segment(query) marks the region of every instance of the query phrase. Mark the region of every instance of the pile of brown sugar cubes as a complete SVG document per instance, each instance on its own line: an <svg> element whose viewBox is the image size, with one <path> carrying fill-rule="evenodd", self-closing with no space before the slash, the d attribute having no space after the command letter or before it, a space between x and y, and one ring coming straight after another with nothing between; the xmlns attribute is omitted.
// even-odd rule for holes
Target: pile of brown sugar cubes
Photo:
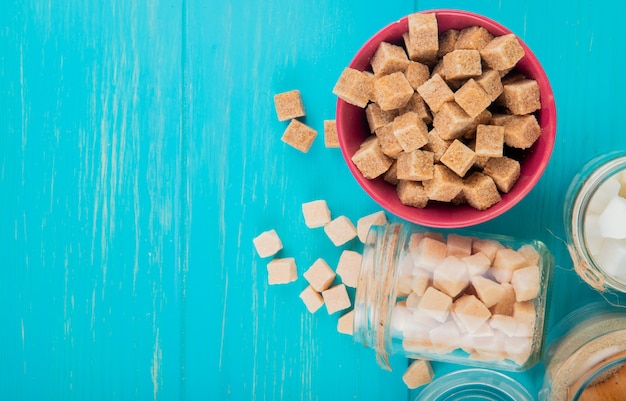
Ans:
<svg viewBox="0 0 626 401"><path fill-rule="evenodd" d="M516 71L515 66L525 53L514 33L495 37L482 26L471 26L460 30L452 29L439 33L436 15L431 13L416 13L408 16L408 32L404 34L402 44L381 42L371 59L371 72L345 67L332 92L346 102L364 109L371 134L354 154L351 159L363 176L369 179L380 177L396 187L397 195L403 204L424 209L429 201L450 202L455 205L466 204L479 210L486 210L501 200L501 194L509 192L520 176L519 156L534 144L541 134L541 128L534 113L541 108L539 84Z"/></svg>

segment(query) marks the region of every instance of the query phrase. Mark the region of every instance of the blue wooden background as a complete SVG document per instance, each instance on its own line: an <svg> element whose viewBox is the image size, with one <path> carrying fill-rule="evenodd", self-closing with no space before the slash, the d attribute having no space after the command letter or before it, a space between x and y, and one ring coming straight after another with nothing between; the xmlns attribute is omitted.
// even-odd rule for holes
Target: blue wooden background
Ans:
<svg viewBox="0 0 626 401"><path fill-rule="evenodd" d="M307 312L298 295L305 285L303 278L287 286L267 286L266 262L255 253L251 239L266 229L276 228L285 245L279 256L295 256L300 274L319 256L335 267L342 249L359 246L356 241L337 249L321 231L305 228L300 207L303 202L325 198L333 214L355 219L380 209L358 186L345 165L339 150L323 147L323 120L334 118L333 84L363 42L385 25L414 11L438 8L457 8L481 13L507 26L532 48L552 81L558 110L557 140L551 163L539 184L523 202L501 217L472 229L545 241L557 259L549 327L578 303L601 298L578 279L564 245L563 206L565 189L578 169L594 155L626 147L622 122L626 81L622 42L625 5L615 1L610 7L584 1L357 1L129 0L79 1L3 0L0 4L0 400L407 400L419 393L407 391L400 377L408 361L400 356L392 358L392 373L378 368L373 352L336 331L337 315ZM300 89L307 112L305 122L321 132L308 154L302 154L279 141L286 124L276 119L272 94ZM514 376L535 394L541 383L542 365ZM460 367L434 362L437 376Z"/></svg>

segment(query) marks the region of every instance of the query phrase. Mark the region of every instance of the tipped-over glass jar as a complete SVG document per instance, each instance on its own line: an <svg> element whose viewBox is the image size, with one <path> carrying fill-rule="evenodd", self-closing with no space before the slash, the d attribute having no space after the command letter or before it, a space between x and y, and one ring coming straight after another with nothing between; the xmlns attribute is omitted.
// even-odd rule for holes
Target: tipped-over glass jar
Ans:
<svg viewBox="0 0 626 401"><path fill-rule="evenodd" d="M543 387L540 393L540 401L613 401L624 400L626 396L626 311L611 307L602 303L592 303L574 311L567 316L556 326L554 331L556 340L552 341L546 353L546 370Z"/></svg>
<svg viewBox="0 0 626 401"><path fill-rule="evenodd" d="M553 262L552 256L544 244L538 241L525 242L504 236L488 235L460 231L450 232L430 231L419 226L396 223L372 227L366 240L355 300L354 339L375 350L380 365L389 369L388 354L401 354L411 358L420 358L513 371L526 370L540 359L543 346L543 330Z"/></svg>

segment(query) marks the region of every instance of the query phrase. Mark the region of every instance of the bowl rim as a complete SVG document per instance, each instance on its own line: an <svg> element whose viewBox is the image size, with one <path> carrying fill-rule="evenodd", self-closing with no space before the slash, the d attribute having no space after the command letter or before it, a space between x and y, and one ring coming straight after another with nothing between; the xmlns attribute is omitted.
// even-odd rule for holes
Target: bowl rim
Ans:
<svg viewBox="0 0 626 401"><path fill-rule="evenodd" d="M536 80L540 87L542 107L537 113L542 134L536 143L524 153L533 154L535 169L529 173L524 169L523 163L520 178L510 193L501 193L502 200L488 209L482 211L475 209L468 205L453 206L440 203L431 203L422 209L404 205L399 200L390 202L388 197L383 196L377 188L382 185L392 185L382 181L382 176L372 180L365 178L351 160L354 151L350 150L345 136L342 117L346 108L355 107L338 98L336 106L336 118L338 139L342 154L351 172L363 190L379 205L394 215L410 222L435 228L460 228L476 225L494 219L511 209L525 197L535 186L542 176L549 162L556 139L556 106L550 82L541 64L532 51L519 36L515 35L526 53L520 62L524 67L520 71ZM480 25L496 36L514 33L503 25L483 15L468 11L455 9L433 9L420 11L416 13L434 13L438 18L443 17L446 23L441 25L467 26ZM371 56L382 40L397 40L389 37L395 33L408 31L408 18L410 14L385 26L368 39L355 54L348 67L363 70L368 68ZM541 153L534 155L537 151L539 142L541 146ZM440 32L449 28L440 28ZM450 217L453 213L457 217Z"/></svg>

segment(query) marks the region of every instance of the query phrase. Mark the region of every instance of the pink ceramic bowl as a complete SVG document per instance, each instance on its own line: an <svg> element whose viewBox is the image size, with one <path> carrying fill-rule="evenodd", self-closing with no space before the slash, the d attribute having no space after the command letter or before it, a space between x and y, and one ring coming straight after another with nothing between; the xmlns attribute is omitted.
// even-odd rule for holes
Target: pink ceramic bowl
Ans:
<svg viewBox="0 0 626 401"><path fill-rule="evenodd" d="M520 178L509 193L502 194L502 200L487 210L480 211L468 205L457 206L450 204L431 202L423 209L403 205L397 197L395 186L384 181L382 177L372 180L364 178L351 160L352 155L357 151L360 145L370 134L364 109L348 104L339 98L336 109L336 121L340 147L349 168L359 183L368 194L387 211L408 221L425 226L444 228L456 228L470 226L485 222L502 214L522 200L539 180L549 161L555 141L556 127L556 109L553 93L548 79L538 60L528 47L520 40L521 44L525 51L525 56L518 62L516 69L528 77L537 81L540 89L542 108L535 113L542 130L542 134L532 147L524 152L522 157ZM436 13L440 32L453 28L458 29L476 25L483 26L496 37L512 32L500 24L481 15L459 10L431 10L424 13ZM397 44L403 44L402 34L408 31L408 16L385 27L366 42L348 66L360 70L369 70L369 63L380 42L384 41Z"/></svg>

